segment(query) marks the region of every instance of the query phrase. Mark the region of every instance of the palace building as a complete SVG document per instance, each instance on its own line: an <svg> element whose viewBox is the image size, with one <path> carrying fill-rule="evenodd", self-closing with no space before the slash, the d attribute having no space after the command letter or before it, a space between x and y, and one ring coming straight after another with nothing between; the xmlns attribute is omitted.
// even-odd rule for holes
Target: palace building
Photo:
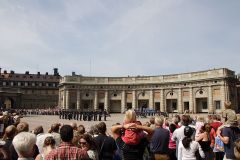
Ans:
<svg viewBox="0 0 240 160"><path fill-rule="evenodd" d="M52 108L58 106L58 88L60 76L57 68L54 68L54 74L49 76L48 72L42 75L39 71L37 74L30 74L27 70L24 74L20 73L16 73L13 71L7 72L6 70L2 72L0 67L0 109L10 109L33 108Z"/></svg>
<svg viewBox="0 0 240 160"><path fill-rule="evenodd" d="M182 113L187 110L193 113L213 113L220 112L225 109L224 106L224 102L230 100L232 104L233 109L238 110L239 98L237 86L239 86L239 81L234 71L232 71L226 68L221 68L219 69L215 69L203 71L179 74L152 76L120 77L89 77L78 75L65 76L60 78L59 87L59 97L58 104L63 109L92 110L101 110L105 109L111 112L120 113L130 108L135 109L152 109L164 112L175 112Z"/></svg>

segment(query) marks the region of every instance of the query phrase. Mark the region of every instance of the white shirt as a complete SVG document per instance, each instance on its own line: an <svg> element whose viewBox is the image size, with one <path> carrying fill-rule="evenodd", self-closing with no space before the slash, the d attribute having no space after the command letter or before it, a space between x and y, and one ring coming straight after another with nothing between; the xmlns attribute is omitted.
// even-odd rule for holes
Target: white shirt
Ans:
<svg viewBox="0 0 240 160"><path fill-rule="evenodd" d="M179 142L178 151L178 160L196 160L196 156L195 154L197 150L198 150L201 157L204 158L205 156L203 151L199 143L195 141L193 141L190 143L190 147L188 149L184 148L183 143L182 145L182 141Z"/></svg>
<svg viewBox="0 0 240 160"><path fill-rule="evenodd" d="M177 141L178 142L184 138L185 137L184 132L184 128L187 126L181 126L181 127L177 129L173 132L172 139L173 141Z"/></svg>
<svg viewBox="0 0 240 160"><path fill-rule="evenodd" d="M41 133L37 135L36 145L37 145L39 152L40 153L42 153L43 149L44 142L46 138L50 136L53 137L53 135L49 133Z"/></svg>

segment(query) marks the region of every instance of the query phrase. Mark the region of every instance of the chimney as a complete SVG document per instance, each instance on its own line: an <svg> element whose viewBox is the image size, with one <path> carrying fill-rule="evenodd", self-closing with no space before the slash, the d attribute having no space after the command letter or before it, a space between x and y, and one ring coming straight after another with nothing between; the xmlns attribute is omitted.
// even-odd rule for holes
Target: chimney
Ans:
<svg viewBox="0 0 240 160"><path fill-rule="evenodd" d="M7 74L7 70L4 70L4 74Z"/></svg>
<svg viewBox="0 0 240 160"><path fill-rule="evenodd" d="M75 72L72 72L72 76L75 76L76 75Z"/></svg>
<svg viewBox="0 0 240 160"><path fill-rule="evenodd" d="M54 68L53 71L54 69L54 76L58 76L59 75L58 70L58 68Z"/></svg>
<svg viewBox="0 0 240 160"><path fill-rule="evenodd" d="M29 71L26 71L25 74L28 75L29 75Z"/></svg>
<svg viewBox="0 0 240 160"><path fill-rule="evenodd" d="M10 73L13 74L14 74L14 71L11 70Z"/></svg>
<svg viewBox="0 0 240 160"><path fill-rule="evenodd" d="M46 75L48 75L48 72L46 72Z"/></svg>
<svg viewBox="0 0 240 160"><path fill-rule="evenodd" d="M40 75L40 72L37 72L37 75Z"/></svg>

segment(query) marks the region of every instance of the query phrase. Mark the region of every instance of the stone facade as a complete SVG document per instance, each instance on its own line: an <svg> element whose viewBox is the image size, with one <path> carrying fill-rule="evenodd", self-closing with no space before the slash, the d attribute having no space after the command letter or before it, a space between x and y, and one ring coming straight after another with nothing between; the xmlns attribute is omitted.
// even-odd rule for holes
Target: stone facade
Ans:
<svg viewBox="0 0 240 160"><path fill-rule="evenodd" d="M59 105L63 109L73 109L84 110L105 109L111 112L124 112L127 108L138 109L146 108L158 110L164 112L175 112L182 113L187 110L193 113L210 113L221 112L224 108L224 101L230 100L233 104L233 108L237 110L238 103L237 85L238 81L234 72L225 68L211 70L171 75L151 76L123 77L88 77L77 75L65 76L60 79L59 88Z"/></svg>
<svg viewBox="0 0 240 160"><path fill-rule="evenodd" d="M56 67L54 70L54 75L49 75L48 73L44 74L40 74L40 71L36 74L30 74L27 70L24 74L16 73L13 71L8 72L6 71L2 72L0 67L0 108L6 109L27 108L43 108L56 107L58 104L58 88L60 76Z"/></svg>

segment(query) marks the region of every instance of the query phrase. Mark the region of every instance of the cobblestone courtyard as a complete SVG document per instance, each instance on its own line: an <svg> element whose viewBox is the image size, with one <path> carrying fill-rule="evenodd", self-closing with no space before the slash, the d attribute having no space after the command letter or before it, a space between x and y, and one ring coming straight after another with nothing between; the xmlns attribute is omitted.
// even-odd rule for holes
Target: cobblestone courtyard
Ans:
<svg viewBox="0 0 240 160"><path fill-rule="evenodd" d="M75 120L59 119L59 116L49 115L29 115L22 118L21 121L26 122L29 124L30 130L32 130L37 126L42 125L44 129L44 132L47 132L51 125L51 124L55 123L70 124L73 122L75 122L79 125L81 124L85 126L86 130L88 131L91 126L95 124L99 123L99 121L79 121ZM124 114L111 114L111 117L107 117L107 121L105 121L105 122L107 126L107 130L110 134L111 132L111 130L110 129L113 124L118 123L116 122L122 123L124 116ZM149 121L149 118L137 118L143 123Z"/></svg>

